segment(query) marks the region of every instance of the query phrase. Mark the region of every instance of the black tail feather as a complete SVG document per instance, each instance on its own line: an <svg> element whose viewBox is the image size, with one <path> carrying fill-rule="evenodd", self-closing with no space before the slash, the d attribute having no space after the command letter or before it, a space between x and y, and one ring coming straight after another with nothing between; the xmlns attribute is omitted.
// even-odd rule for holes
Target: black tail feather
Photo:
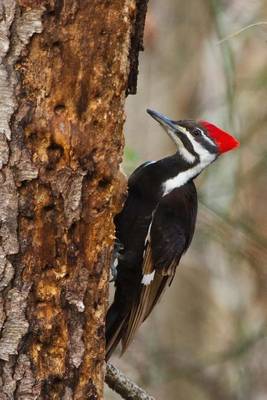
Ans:
<svg viewBox="0 0 267 400"><path fill-rule="evenodd" d="M110 307L107 314L106 321L106 360L108 360L117 346L120 340L121 340L123 329L125 318L123 318L118 310L116 303L113 303Z"/></svg>

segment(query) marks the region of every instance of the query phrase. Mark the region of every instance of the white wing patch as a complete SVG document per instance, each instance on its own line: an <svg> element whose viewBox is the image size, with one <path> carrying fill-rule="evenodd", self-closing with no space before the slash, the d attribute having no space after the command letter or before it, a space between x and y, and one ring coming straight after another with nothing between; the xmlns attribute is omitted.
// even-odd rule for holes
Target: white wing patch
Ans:
<svg viewBox="0 0 267 400"><path fill-rule="evenodd" d="M114 268L116 268L118 265L118 257L116 257L113 263Z"/></svg>
<svg viewBox="0 0 267 400"><path fill-rule="evenodd" d="M155 273L155 269L152 273L143 275L143 277L141 283L146 286L147 286L153 281Z"/></svg>
<svg viewBox="0 0 267 400"><path fill-rule="evenodd" d="M145 248L150 241L150 235L152 223L153 219L152 219L152 220L148 228L148 230L145 240ZM152 217L153 218L153 215Z"/></svg>
<svg viewBox="0 0 267 400"><path fill-rule="evenodd" d="M116 281L117 277L117 271L118 261L118 257L116 257L113 261L113 263L111 265L111 272L113 280L112 278L111 283L112 281Z"/></svg>
<svg viewBox="0 0 267 400"><path fill-rule="evenodd" d="M150 238L152 223L153 223L154 211L152 214L152 218L150 224L148 228L147 234L145 240L145 245L143 255L143 259L145 259L148 246L151 240L151 236ZM155 273L155 270L153 270L153 272L146 274L144 274L142 279L141 284L147 286L153 281Z"/></svg>

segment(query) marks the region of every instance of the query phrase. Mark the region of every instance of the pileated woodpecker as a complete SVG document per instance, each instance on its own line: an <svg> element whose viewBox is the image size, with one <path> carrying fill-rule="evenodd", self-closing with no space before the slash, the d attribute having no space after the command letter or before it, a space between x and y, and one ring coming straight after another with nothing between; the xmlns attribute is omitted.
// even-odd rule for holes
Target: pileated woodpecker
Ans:
<svg viewBox="0 0 267 400"><path fill-rule="evenodd" d="M108 310L106 322L106 354L108 359L118 343L122 341L122 353L126 350L136 331L143 321L148 317L166 286L171 284L181 257L189 247L194 233L197 210L197 194L193 179L197 177L203 169L216 160L219 155L238 146L239 142L227 132L206 121L179 120L173 121L159 113L151 110L146 111L160 124L177 146L177 152L173 155L157 161L147 162L138 167L129 178L128 185L128 196L123 209L115 218L116 230L116 241L118 245L118 256L114 262L117 269L117 274L115 282L116 289L113 303Z"/></svg>

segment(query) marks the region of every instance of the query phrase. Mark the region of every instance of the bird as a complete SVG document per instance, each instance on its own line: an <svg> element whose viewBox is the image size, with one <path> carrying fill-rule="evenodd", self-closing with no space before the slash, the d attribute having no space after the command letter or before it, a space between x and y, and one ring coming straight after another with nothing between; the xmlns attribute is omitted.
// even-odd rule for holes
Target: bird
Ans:
<svg viewBox="0 0 267 400"><path fill-rule="evenodd" d="M139 166L130 176L128 182L128 195L122 210L115 218L116 239L114 249L113 266L115 285L114 299L108 310L106 318L106 359L108 360L120 341L123 354L131 342L137 330L150 314L152 310L159 300L165 288L172 284L180 259L189 247L194 234L198 206L197 193L194 180L206 167L212 163L222 154L239 146L238 140L227 132L205 120L196 121L192 120L172 120L159 112L148 109L148 114L157 121L176 145L176 153L156 161L148 161Z"/></svg>

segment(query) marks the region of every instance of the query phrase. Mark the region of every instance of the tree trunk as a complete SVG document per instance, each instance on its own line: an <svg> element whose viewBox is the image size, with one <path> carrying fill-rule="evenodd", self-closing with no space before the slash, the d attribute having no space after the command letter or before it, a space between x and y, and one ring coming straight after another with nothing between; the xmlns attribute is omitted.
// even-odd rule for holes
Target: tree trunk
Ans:
<svg viewBox="0 0 267 400"><path fill-rule="evenodd" d="M146 8L146 0L45 0L0 0L0 244L0 370L0 399L103 399L104 361L105 354L104 323L107 301L109 267L114 237L113 216L120 206L125 188L119 172L122 155L125 92L135 92L136 84L138 52L141 47L143 25Z"/></svg>

